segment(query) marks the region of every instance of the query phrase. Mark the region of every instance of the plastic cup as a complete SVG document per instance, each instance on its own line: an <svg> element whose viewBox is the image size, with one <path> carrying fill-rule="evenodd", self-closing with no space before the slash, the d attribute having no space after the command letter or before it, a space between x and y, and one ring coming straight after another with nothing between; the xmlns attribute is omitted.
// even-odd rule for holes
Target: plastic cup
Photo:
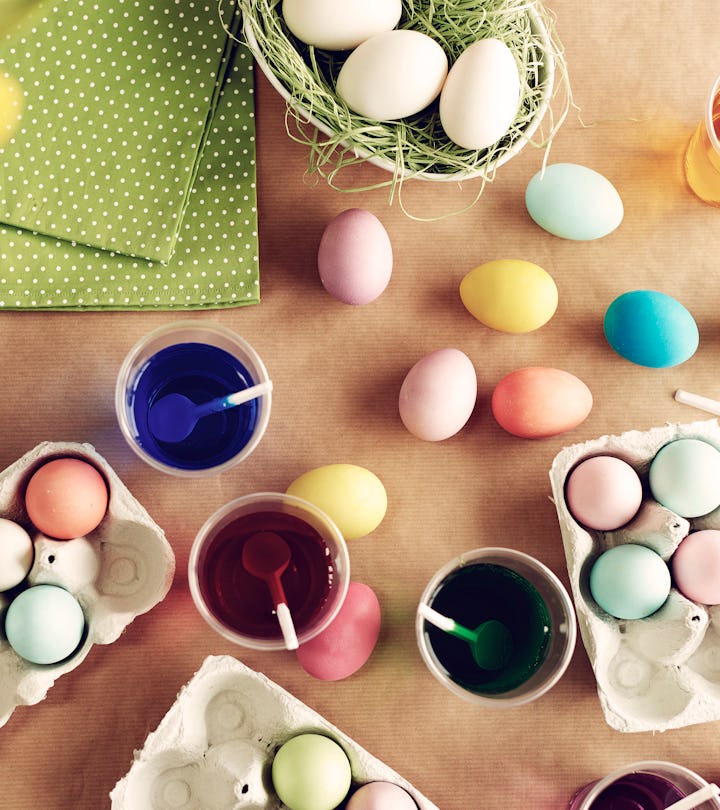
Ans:
<svg viewBox="0 0 720 810"><path fill-rule="evenodd" d="M696 773L680 765L662 761L640 761L620 768L613 771L603 778L584 787L575 795L568 806L568 810L611 810L619 807L638 808L638 810L662 810L709 784ZM718 810L720 803L715 799L709 799L696 806L700 810Z"/></svg>
<svg viewBox="0 0 720 810"><path fill-rule="evenodd" d="M302 644L320 633L333 621L345 600L350 580L349 556L345 540L334 522L321 510L301 498L280 493L264 492L245 496L228 503L208 518L194 540L189 559L189 586L196 607L210 626L227 639L249 648L269 650L285 649L285 645L267 584L246 571L242 563L242 549L246 540L255 533L270 531L281 535L290 546L291 560L281 579L298 642Z"/></svg>
<svg viewBox="0 0 720 810"><path fill-rule="evenodd" d="M698 125L690 140L686 151L684 165L687 182L695 195L705 202L715 206L720 206L720 76L715 80L706 102L704 118Z"/></svg>
<svg viewBox="0 0 720 810"><path fill-rule="evenodd" d="M473 631L491 619L504 625L510 638L507 655L501 658L486 649L484 658L496 662L488 668L479 665L470 643L432 625L419 611L416 618L416 635L421 656L431 673L451 692L475 704L490 707L509 707L527 703L540 697L555 685L569 665L575 646L577 634L574 609L567 591L552 571L533 557L521 552L505 548L480 548L468 552L446 564L431 579L421 597L421 602Z"/></svg>
<svg viewBox="0 0 720 810"><path fill-rule="evenodd" d="M246 459L258 445L267 428L271 407L271 393L267 393L251 401L199 419L189 436L180 442L163 442L154 437L148 423L148 415L154 402L170 393L181 393L198 405L269 380L266 368L258 354L248 342L231 330L215 323L187 321L166 325L143 337L128 353L118 373L115 395L116 414L123 437L139 457L158 470L178 476L203 476L221 472Z"/></svg>

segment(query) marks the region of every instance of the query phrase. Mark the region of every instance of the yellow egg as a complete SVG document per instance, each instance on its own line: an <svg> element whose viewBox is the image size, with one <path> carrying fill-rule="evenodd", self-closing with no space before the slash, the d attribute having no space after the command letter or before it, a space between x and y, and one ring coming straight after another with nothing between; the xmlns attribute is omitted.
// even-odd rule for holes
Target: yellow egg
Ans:
<svg viewBox="0 0 720 810"><path fill-rule="evenodd" d="M558 291L553 278L541 267L528 261L516 259L502 259L488 262L478 266L465 275L460 284L460 296L465 308L478 320L490 328L509 333L524 333L532 331L547 323L555 312L558 304Z"/></svg>
<svg viewBox="0 0 720 810"><path fill-rule="evenodd" d="M381 481L374 473L358 465L338 463L327 465L310 470L293 481L287 489L287 494L302 498L312 503L327 514L336 524L346 540L360 538L372 532L383 520L387 507L387 497L385 489Z"/></svg>

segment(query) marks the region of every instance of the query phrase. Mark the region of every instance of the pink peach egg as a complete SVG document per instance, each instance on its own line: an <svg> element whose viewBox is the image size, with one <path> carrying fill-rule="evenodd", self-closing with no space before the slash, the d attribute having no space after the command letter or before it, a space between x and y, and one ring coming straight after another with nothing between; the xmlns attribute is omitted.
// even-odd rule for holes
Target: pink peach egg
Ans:
<svg viewBox="0 0 720 810"><path fill-rule="evenodd" d="M296 653L300 665L311 675L321 680L332 681L344 679L359 670L369 659L376 645L379 635L381 623L381 609L376 595L370 587L358 582L351 582L344 602L336 617L325 630L300 646Z"/></svg>

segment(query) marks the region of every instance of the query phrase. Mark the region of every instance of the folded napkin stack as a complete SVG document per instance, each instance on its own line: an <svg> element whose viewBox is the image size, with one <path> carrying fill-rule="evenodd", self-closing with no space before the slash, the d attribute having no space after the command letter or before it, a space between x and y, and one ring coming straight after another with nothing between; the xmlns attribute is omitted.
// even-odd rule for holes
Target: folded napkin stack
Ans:
<svg viewBox="0 0 720 810"><path fill-rule="evenodd" d="M4 35L0 47L0 309L196 309L249 304L259 301L252 59L246 48L237 46L240 17L233 0L50 0L46 0L25 24Z"/></svg>

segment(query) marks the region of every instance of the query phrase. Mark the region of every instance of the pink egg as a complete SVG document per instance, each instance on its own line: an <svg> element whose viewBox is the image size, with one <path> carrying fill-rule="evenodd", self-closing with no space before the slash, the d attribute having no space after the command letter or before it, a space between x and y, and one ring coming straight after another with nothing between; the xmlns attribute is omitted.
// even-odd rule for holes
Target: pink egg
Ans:
<svg viewBox="0 0 720 810"><path fill-rule="evenodd" d="M378 640L381 623L381 609L376 595L370 587L358 582L351 582L344 602L336 617L328 627L318 635L301 645L296 653L299 663L308 674L325 681L334 681L343 679L351 675L361 668L370 657Z"/></svg>
<svg viewBox="0 0 720 810"><path fill-rule="evenodd" d="M592 393L585 383L570 373L560 369L540 367L525 367L509 373L495 386L490 405L495 419L504 430L518 437L535 439L554 436L577 427L590 413L593 402Z"/></svg>
<svg viewBox="0 0 720 810"><path fill-rule="evenodd" d="M452 347L434 351L421 359L408 372L402 384L399 395L399 414L404 425L414 436L427 441L440 441L451 437L463 428L470 417L475 406L477 394L477 377L472 361L461 351Z"/></svg>
<svg viewBox="0 0 720 810"><path fill-rule="evenodd" d="M379 781L367 783L354 792L347 804L346 810L417 810L417 804L404 789L392 783Z"/></svg>
<svg viewBox="0 0 720 810"><path fill-rule="evenodd" d="M317 262L321 282L329 294L342 302L354 305L366 304L376 299L387 288L392 272L393 258L391 242L383 225L375 215L363 209L353 208L343 212L330 221L323 232L319 246Z"/></svg>
<svg viewBox="0 0 720 810"><path fill-rule="evenodd" d="M720 530L700 530L689 534L680 544L671 558L671 568L675 584L679 591L690 600L707 605L720 605Z"/></svg>
<svg viewBox="0 0 720 810"><path fill-rule="evenodd" d="M566 481L565 496L568 508L575 519L585 527L601 531L610 531L625 525L638 513L642 500L642 484L636 471L622 459L612 456L595 456L587 459L574 468Z"/></svg>
<svg viewBox="0 0 720 810"><path fill-rule="evenodd" d="M27 486L25 494L25 505L30 520L39 531L50 537L58 539L69 539L83 536L91 532L100 524L107 510L109 493L105 479L92 464L77 458L59 458L46 463L35 471Z"/></svg>

